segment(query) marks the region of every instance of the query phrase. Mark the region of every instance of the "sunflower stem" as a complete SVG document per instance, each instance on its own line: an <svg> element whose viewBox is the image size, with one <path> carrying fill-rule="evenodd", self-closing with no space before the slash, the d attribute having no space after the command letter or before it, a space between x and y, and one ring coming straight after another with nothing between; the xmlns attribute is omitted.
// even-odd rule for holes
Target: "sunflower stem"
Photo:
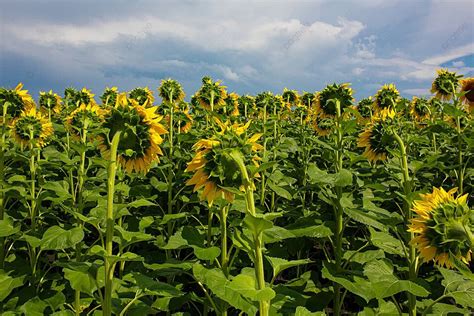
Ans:
<svg viewBox="0 0 474 316"><path fill-rule="evenodd" d="M267 117L266 110L266 102L264 102L263 111L263 119L262 123L263 135L263 143L262 158L265 162L266 154L266 115ZM261 191L260 204L263 208L265 205L265 183L266 185L265 178L265 174L266 173L262 172L261 179Z"/></svg>
<svg viewBox="0 0 474 316"><path fill-rule="evenodd" d="M406 147L401 137L395 132L393 134L398 144L400 153L400 166L402 170L402 187L404 195L403 208L404 213L405 217L405 225L408 225L412 217L411 203L409 201L412 188L409 172L407 155L406 151ZM409 280L414 282L417 277L417 265L416 250L414 246L409 243ZM416 315L416 297L413 293L408 293L409 315L414 316ZM410 240L414 239L414 233L410 231Z"/></svg>
<svg viewBox="0 0 474 316"><path fill-rule="evenodd" d="M220 215L221 237L221 268L226 277L228 277L229 272L228 271L228 257L227 236L227 218L228 210L229 206L227 205L220 208Z"/></svg>
<svg viewBox="0 0 474 316"><path fill-rule="evenodd" d="M172 215L173 211L173 153L173 149L174 141L173 143L174 129L174 111L173 96L173 92L171 91L168 102L170 107L169 132L169 156L168 158L170 166L168 172L167 182L168 186L167 193L167 198L168 214ZM173 226L170 220L167 224L167 230L168 238L172 237L173 231ZM171 257L171 250L167 250L166 255L168 259Z"/></svg>
<svg viewBox="0 0 474 316"><path fill-rule="evenodd" d="M5 102L2 108L3 109L2 116L2 125L1 130L2 132L0 140L1 141L0 146L0 220L4 220L5 212L4 204L5 199L4 188L5 166L5 154L4 149L6 142L6 129L7 121L6 123L8 106L9 102ZM5 237L0 237L0 269L4 269L5 249Z"/></svg>
<svg viewBox="0 0 474 316"><path fill-rule="evenodd" d="M337 185L335 189L336 193L336 204L334 208L336 225L335 238L335 257L336 269L339 273L342 269L342 252L343 230L343 208L341 204L342 194L342 187ZM342 117L341 112L340 101L336 99L336 146L335 159L336 157L335 165L337 173L341 172L343 165L343 142L341 120ZM341 287L338 283L334 283L334 315L340 315L343 304L343 299L341 296Z"/></svg>
<svg viewBox="0 0 474 316"><path fill-rule="evenodd" d="M103 310L103 315L108 316L112 315L112 302L113 272L115 264L111 261L113 253L113 238L115 222L113 208L115 189L115 179L117 167L117 151L120 139L121 132L117 130L112 140L108 168L107 191L107 202L106 225L106 255L104 259L105 277L105 288Z"/></svg>
<svg viewBox="0 0 474 316"><path fill-rule="evenodd" d="M458 190L460 195L462 195L464 191L463 190L463 182L464 174L463 161L462 140L461 119L459 116L456 116L456 127L458 139L457 138L458 160Z"/></svg>

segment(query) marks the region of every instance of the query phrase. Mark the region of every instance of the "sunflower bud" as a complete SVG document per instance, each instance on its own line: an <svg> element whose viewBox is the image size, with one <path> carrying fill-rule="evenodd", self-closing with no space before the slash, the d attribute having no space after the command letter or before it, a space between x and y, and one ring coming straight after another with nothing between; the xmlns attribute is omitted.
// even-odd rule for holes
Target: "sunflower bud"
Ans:
<svg viewBox="0 0 474 316"><path fill-rule="evenodd" d="M100 98L104 106L114 106L117 100L118 92L118 91L117 87L108 88L108 86L104 91Z"/></svg>
<svg viewBox="0 0 474 316"><path fill-rule="evenodd" d="M166 104L173 104L184 100L185 94L182 87L178 81L171 79L161 80L161 84L158 90L160 96Z"/></svg>
<svg viewBox="0 0 474 316"><path fill-rule="evenodd" d="M315 107L317 113L323 117L335 117L337 114L337 102L339 102L340 110L343 114L344 109L348 108L352 105L353 99L352 95L353 91L349 86L349 84L334 84L326 86L323 90L317 93L315 99L316 103Z"/></svg>
<svg viewBox="0 0 474 316"><path fill-rule="evenodd" d="M432 85L431 93L434 93L437 98L444 101L447 101L451 99L456 91L459 85L459 80L462 76L458 75L454 72L451 72L446 69L438 69L437 72L437 76L433 82Z"/></svg>

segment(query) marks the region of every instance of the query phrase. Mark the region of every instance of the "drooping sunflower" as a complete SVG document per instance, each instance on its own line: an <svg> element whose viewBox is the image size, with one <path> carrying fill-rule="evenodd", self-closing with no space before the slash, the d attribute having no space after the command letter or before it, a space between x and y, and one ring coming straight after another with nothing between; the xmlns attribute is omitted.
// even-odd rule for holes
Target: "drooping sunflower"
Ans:
<svg viewBox="0 0 474 316"><path fill-rule="evenodd" d="M457 89L459 85L459 80L462 76L458 75L454 72L447 71L449 69L438 69L437 72L437 76L432 84L431 93L435 94L435 97L441 100L445 101L449 101L453 96Z"/></svg>
<svg viewBox="0 0 474 316"><path fill-rule="evenodd" d="M225 114L231 117L235 117L239 116L239 102L238 104L239 96L234 92L230 93L229 93L225 99L225 105L223 108L225 112L224 114Z"/></svg>
<svg viewBox="0 0 474 316"><path fill-rule="evenodd" d="M57 94L50 90L49 92L45 92L41 91L39 100L40 110L43 114L47 114L50 110L51 111L56 114L60 113L62 108L62 102L61 97Z"/></svg>
<svg viewBox="0 0 474 316"><path fill-rule="evenodd" d="M474 111L474 77L469 77L471 78L465 78L460 80L460 86L461 84L460 92L464 94L461 97L461 102L465 103L469 112L470 112Z"/></svg>
<svg viewBox="0 0 474 316"><path fill-rule="evenodd" d="M10 125L11 136L22 146L28 146L41 148L47 143L48 139L53 133L53 127L51 122L33 107L28 110L23 111L21 115L13 120Z"/></svg>
<svg viewBox="0 0 474 316"><path fill-rule="evenodd" d="M73 138L78 139L81 137L81 134L84 127L99 123L103 118L105 111L97 105L89 103L90 104L82 104L69 114L65 120L65 127L73 137Z"/></svg>
<svg viewBox="0 0 474 316"><path fill-rule="evenodd" d="M161 80L161 84L158 90L160 96L163 100L165 102L175 104L173 103L179 102L184 100L185 96L185 95L184 91L181 85L178 81L171 79Z"/></svg>
<svg viewBox="0 0 474 316"><path fill-rule="evenodd" d="M240 151L244 158L246 165L252 164L257 165L260 159L255 153L264 147L257 143L262 134L255 134L248 139L245 134L252 121L247 122L245 125L236 123L232 124L227 121L224 123L216 119L217 124L222 130L210 138L199 140L193 147L196 153L192 160L188 164L185 172L194 172L192 178L187 181L185 185L194 185L194 192L202 189L200 196L200 200L206 200L211 206L216 199L221 198L231 202L234 200L234 194L225 188L231 188L242 189L243 186L241 173L239 168L230 156L230 152L234 150Z"/></svg>
<svg viewBox="0 0 474 316"><path fill-rule="evenodd" d="M7 114L14 118L20 116L23 112L27 112L31 109L36 107L36 106L30 94L28 94L28 90L22 90L24 84L20 83L13 89L0 89L0 105L3 106L8 101Z"/></svg>
<svg viewBox="0 0 474 316"><path fill-rule="evenodd" d="M271 112L273 112L273 106L275 101L275 97L272 92L268 91L264 92L262 92L256 95L255 99L256 111L256 117L260 119L264 118L264 112L267 117L268 117Z"/></svg>
<svg viewBox="0 0 474 316"><path fill-rule="evenodd" d="M366 148L363 154L369 161L374 162L387 159L389 153L389 149L395 148L396 144L395 139L389 128L391 119L394 117L394 112L387 112L387 116L379 116L375 117L372 123L359 135L358 145L356 146Z"/></svg>
<svg viewBox="0 0 474 316"><path fill-rule="evenodd" d="M191 115L187 112L179 112L177 116L178 122L179 133L187 133L191 130L193 123L193 119Z"/></svg>
<svg viewBox="0 0 474 316"><path fill-rule="evenodd" d="M390 111L395 111L398 102L400 98L400 93L396 88L394 84L386 84L379 89L374 97L373 105L375 112L380 113Z"/></svg>
<svg viewBox="0 0 474 316"><path fill-rule="evenodd" d="M361 115L360 116L357 121L361 124L364 124L369 123L373 114L373 102L372 97L368 97L359 101L356 108L357 112Z"/></svg>
<svg viewBox="0 0 474 316"><path fill-rule="evenodd" d="M294 107L298 106L299 104L300 99L297 91L295 90L290 90L286 88L284 88L284 90L281 96L285 106L290 110Z"/></svg>
<svg viewBox="0 0 474 316"><path fill-rule="evenodd" d="M319 136L325 136L329 135L332 131L333 127L335 126L334 122L332 118L324 117L318 116L320 115L315 115L312 126L316 132Z"/></svg>
<svg viewBox="0 0 474 316"><path fill-rule="evenodd" d="M227 96L226 87L221 85L221 82L219 81L214 82L210 77L204 77L202 80L202 86L195 95L201 107L209 111L214 111L226 105L225 100Z"/></svg>
<svg viewBox="0 0 474 316"><path fill-rule="evenodd" d="M412 100L410 108L410 112L412 116L417 122L421 122L424 121L429 118L430 112L429 106L429 102L426 98L418 97L414 96Z"/></svg>
<svg viewBox="0 0 474 316"><path fill-rule="evenodd" d="M107 129L106 134L100 135L99 138L100 142L99 147L104 157L109 157L110 153L110 143L117 131L121 132L117 153L117 160L121 166L123 166L128 173L137 172L147 173L153 162L158 160L158 156L163 154L159 146L163 141L161 135L168 132L160 122L163 118L156 114L154 107L146 108L138 104L136 100L128 98L125 94L119 94L116 105L105 114L103 126Z"/></svg>
<svg viewBox="0 0 474 316"><path fill-rule="evenodd" d="M339 102L341 114L343 113L344 109L348 108L352 105L353 99L353 91L347 83L339 84L334 83L334 84L326 86L322 91L316 93L315 100L315 109L318 114L322 117L334 117L337 115L337 111L336 102Z"/></svg>
<svg viewBox="0 0 474 316"><path fill-rule="evenodd" d="M78 107L82 104L96 104L96 102L94 98L95 95L90 90L86 88L81 89L83 90L78 91L72 95L72 104L74 107Z"/></svg>
<svg viewBox="0 0 474 316"><path fill-rule="evenodd" d="M63 105L67 108L76 106L75 102L76 96L79 92L78 90L72 87L66 87L64 91Z"/></svg>
<svg viewBox="0 0 474 316"><path fill-rule="evenodd" d="M149 107L153 106L154 100L153 92L147 87L139 87L134 89L129 92L129 98L135 100L139 106Z"/></svg>
<svg viewBox="0 0 474 316"><path fill-rule="evenodd" d="M246 118L249 118L249 114L252 112L255 107L255 98L249 95L244 95L239 97L238 101L239 107L239 113Z"/></svg>
<svg viewBox="0 0 474 316"><path fill-rule="evenodd" d="M452 256L454 256L467 264L471 261L474 242L474 211L469 209L467 202L467 194L455 197L456 188L446 191L442 188L433 188L433 192L421 195L421 200L415 201L412 210L418 215L411 220L408 231L413 232L416 236L410 241L418 250L422 259L426 262L433 260L436 264L450 268L454 268Z"/></svg>
<svg viewBox="0 0 474 316"><path fill-rule="evenodd" d="M118 88L114 86L114 87L109 88L109 87L106 88L103 93L100 97L103 106L114 106L117 100L118 92Z"/></svg>

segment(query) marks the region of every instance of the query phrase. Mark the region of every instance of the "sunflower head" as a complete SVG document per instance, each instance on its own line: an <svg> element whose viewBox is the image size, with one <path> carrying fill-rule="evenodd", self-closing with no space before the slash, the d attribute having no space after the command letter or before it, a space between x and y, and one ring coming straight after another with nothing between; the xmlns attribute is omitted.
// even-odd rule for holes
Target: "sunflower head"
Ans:
<svg viewBox="0 0 474 316"><path fill-rule="evenodd" d="M314 93L308 92L303 92L303 93L300 99L301 103L307 107L311 107L314 101L315 95Z"/></svg>
<svg viewBox="0 0 474 316"><path fill-rule="evenodd" d="M236 118L235 117L239 116L239 101L238 103L239 97L237 93L231 92L233 93L229 93L225 99L225 105L223 108L225 116L226 115L232 117Z"/></svg>
<svg viewBox="0 0 474 316"><path fill-rule="evenodd" d="M360 114L361 118L360 123L365 123L369 121L373 113L373 102L372 97L368 97L359 101L357 106L356 109L359 114Z"/></svg>
<svg viewBox="0 0 474 316"><path fill-rule="evenodd" d="M51 90L48 92L40 92L40 96L39 101L40 108L43 113L46 113L51 110L53 112L57 114L61 112L62 105L61 102L61 97L57 94Z"/></svg>
<svg viewBox="0 0 474 316"><path fill-rule="evenodd" d="M124 167L127 172L147 172L153 162L158 160L158 156L163 154L159 146L163 141L161 135L167 133L166 129L160 123L162 117L156 114L154 107L146 107L139 105L137 101L129 98L124 94L119 94L116 105L105 114L103 127L104 126L106 130L105 134L99 136L100 143L99 147L103 155L108 158L110 154L110 144L115 134L120 131L121 133L117 153L117 161Z"/></svg>
<svg viewBox="0 0 474 316"><path fill-rule="evenodd" d="M165 103L169 104L173 104L177 102L183 101L185 97L185 94L183 89L181 85L178 81L171 79L161 80L161 84L158 90L159 94Z"/></svg>
<svg viewBox="0 0 474 316"><path fill-rule="evenodd" d="M225 106L226 103L225 100L227 96L226 87L221 85L220 81L214 81L209 77L204 77L202 80L202 85L196 94L196 97L201 107L209 111L213 111Z"/></svg>
<svg viewBox="0 0 474 316"><path fill-rule="evenodd" d="M270 112L274 103L275 98L272 92L268 91L264 92L263 92L256 95L255 100L256 109L258 112L257 116L259 117L257 118L261 118L264 116L264 112L266 112L267 117Z"/></svg>
<svg viewBox="0 0 474 316"><path fill-rule="evenodd" d="M387 159L390 149L394 149L396 145L396 142L392 131L390 130L391 122L394 116L394 112L386 112L386 115L375 117L372 123L359 135L358 145L356 146L366 148L363 154L369 161L374 162Z"/></svg>
<svg viewBox="0 0 474 316"><path fill-rule="evenodd" d="M332 131L333 127L335 126L333 118L326 117L322 116L316 114L313 120L312 125L318 136L325 136L329 135Z"/></svg>
<svg viewBox="0 0 474 316"><path fill-rule="evenodd" d="M429 101L425 98L413 97L410 108L410 112L412 116L416 121L420 122L425 120L429 117L430 113L430 108Z"/></svg>
<svg viewBox="0 0 474 316"><path fill-rule="evenodd" d="M255 106L255 98L249 95L243 95L238 98L239 109L239 113L241 113L241 115L245 115L245 113L249 114Z"/></svg>
<svg viewBox="0 0 474 316"><path fill-rule="evenodd" d="M76 139L80 139L84 130L91 126L93 124L97 124L102 121L105 110L101 109L98 105L89 103L90 104L82 104L69 114L65 120L65 126L71 135Z"/></svg>
<svg viewBox="0 0 474 316"><path fill-rule="evenodd" d="M474 77L469 77L471 78L465 78L459 81L461 86L460 91L462 94L461 98L461 102L462 102L467 105L469 111L472 112L474 109Z"/></svg>
<svg viewBox="0 0 474 316"><path fill-rule="evenodd" d="M446 69L438 69L437 72L437 76L432 84L431 93L434 93L436 98L441 99L439 100L447 101L451 99L456 91L459 85L459 80L462 76L458 75L454 72L451 72Z"/></svg>
<svg viewBox="0 0 474 316"><path fill-rule="evenodd" d="M72 96L72 102L71 102L74 107L78 107L82 104L96 104L94 97L95 95L88 89L84 88L73 95Z"/></svg>
<svg viewBox="0 0 474 316"><path fill-rule="evenodd" d="M7 104L7 114L14 118L20 116L23 112L27 112L31 109L36 107L31 95L28 94L28 90L23 90L23 84L19 83L14 89L0 89L0 106L3 108L4 105ZM1 113L3 113L2 109L0 109Z"/></svg>
<svg viewBox="0 0 474 316"><path fill-rule="evenodd" d="M67 107L76 106L75 103L76 96L79 92L78 90L72 87L67 87L69 88L65 88L64 93L63 101L63 105Z"/></svg>
<svg viewBox="0 0 474 316"><path fill-rule="evenodd" d="M353 99L352 95L353 91L347 83L342 84L338 84L334 83L334 84L326 86L323 90L317 93L315 99L315 108L318 114L325 117L335 117L337 114L337 102L339 102L341 114L343 113L344 109L348 108L352 105Z"/></svg>
<svg viewBox="0 0 474 316"><path fill-rule="evenodd" d="M118 88L114 86L114 87L109 88L109 87L106 88L103 93L100 97L101 100L103 105L107 107L108 106L114 106L117 100L118 92Z"/></svg>
<svg viewBox="0 0 474 316"><path fill-rule="evenodd" d="M284 90L281 96L282 96L282 99L286 106L291 109L291 107L296 106L298 105L299 101L299 96L297 91L295 90L290 90L286 88L284 88Z"/></svg>
<svg viewBox="0 0 474 316"><path fill-rule="evenodd" d="M394 84L386 84L379 89L374 97L373 105L376 112L391 111L395 110L396 106L399 101L400 97L400 93L396 88Z"/></svg>
<svg viewBox="0 0 474 316"><path fill-rule="evenodd" d="M138 105L146 107L150 107L153 106L154 100L153 92L147 87L139 87L134 89L129 92L129 98L136 101Z"/></svg>
<svg viewBox="0 0 474 316"><path fill-rule="evenodd" d="M38 147L40 148L44 146L53 133L52 123L33 107L28 110L22 112L22 114L11 122L11 133L14 139L22 146Z"/></svg>
<svg viewBox="0 0 474 316"><path fill-rule="evenodd" d="M413 210L416 214L409 227L409 231L415 233L415 236L411 242L418 250L422 259L426 262L432 260L439 265L449 268L454 268L452 256L454 256L467 264L470 262L474 243L474 211L469 209L467 202L467 195L459 196L455 197L456 188L446 191L442 188L434 188L432 193L421 195L421 200L415 201L413 205Z"/></svg>
<svg viewBox="0 0 474 316"><path fill-rule="evenodd" d="M193 119L191 115L187 112L179 112L177 113L178 127L180 133L187 133L191 130L193 123Z"/></svg>
<svg viewBox="0 0 474 316"><path fill-rule="evenodd" d="M238 152L242 156L245 166L254 165L258 165L259 158L255 153L263 148L263 147L257 143L262 134L256 134L251 137L246 137L246 132L251 122L244 124L225 122L216 119L217 124L221 130L208 139L200 139L193 147L196 153L192 160L188 164L186 171L194 173L193 177L187 181L186 185L194 185L194 191L201 190L200 198L207 201L211 206L216 199L221 198L226 200L232 202L235 194L225 188L241 189L243 185L241 172L237 163L232 157L234 152Z"/></svg>

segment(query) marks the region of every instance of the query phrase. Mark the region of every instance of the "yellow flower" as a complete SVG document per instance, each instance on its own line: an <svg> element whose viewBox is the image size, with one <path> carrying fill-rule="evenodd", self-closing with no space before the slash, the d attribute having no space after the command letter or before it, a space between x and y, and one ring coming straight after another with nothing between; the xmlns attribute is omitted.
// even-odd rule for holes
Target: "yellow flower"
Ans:
<svg viewBox="0 0 474 316"><path fill-rule="evenodd" d="M318 115L317 114L313 121L313 125L312 125L314 129L319 136L326 136L330 134L334 125L332 118L322 117Z"/></svg>
<svg viewBox="0 0 474 316"><path fill-rule="evenodd" d="M233 92L228 94L225 100L226 104L224 108L226 112L225 114L226 114L232 117L236 117L239 116L239 101L238 103L239 98L238 94L237 94Z"/></svg>
<svg viewBox="0 0 474 316"><path fill-rule="evenodd" d="M357 104L356 110L360 115L360 117L358 117L358 123L361 124L366 124L370 121L373 114L373 102L372 97L368 97L359 101L358 106Z"/></svg>
<svg viewBox="0 0 474 316"><path fill-rule="evenodd" d="M375 112L380 113L382 112L393 111L395 110L396 105L400 98L400 93L396 88L394 84L385 84L382 88L378 90L374 98L373 107L374 105ZM382 114L385 115L387 114Z"/></svg>
<svg viewBox="0 0 474 316"><path fill-rule="evenodd" d="M110 154L110 142L117 131L121 131L120 141L118 146L117 155L117 160L125 169L128 173L137 172L145 173L150 169L151 165L154 161L158 161L158 156L163 154L159 145L164 141L160 135L167 133L166 129L160 123L162 117L156 114L154 107L145 108L132 99L128 99L125 94L119 94L115 107L109 110L104 119L104 126L109 131L104 135L99 136L100 143L99 147L104 157L108 158Z"/></svg>
<svg viewBox="0 0 474 316"><path fill-rule="evenodd" d="M52 123L47 118L43 117L41 113L36 111L36 108L30 108L30 109L22 112L22 114L11 122L11 133L14 139L22 146L39 147L43 147L46 143L48 139L53 133Z"/></svg>
<svg viewBox="0 0 474 316"><path fill-rule="evenodd" d="M73 137L73 138L78 139L81 137L82 129L87 125L91 123L97 123L102 120L105 110L101 109L98 105L89 103L90 104L81 104L81 106L72 111L70 115L66 118L65 123L66 128Z"/></svg>
<svg viewBox="0 0 474 316"><path fill-rule="evenodd" d="M40 96L39 101L40 109L43 114L47 114L49 110L50 110L56 114L60 113L62 108L61 99L62 98L51 90L48 92L40 92Z"/></svg>
<svg viewBox="0 0 474 316"><path fill-rule="evenodd" d="M353 92L348 83L340 84L335 84L326 86L323 90L317 93L315 99L315 109L318 114L322 117L335 117L337 114L336 101L338 101L340 106L341 116L343 113L345 108L349 108L354 100L352 96Z"/></svg>
<svg viewBox="0 0 474 316"><path fill-rule="evenodd" d="M373 122L359 135L358 143L357 147L364 147L365 149L363 156L367 158L369 161L374 162L387 159L389 153L389 149L393 147L394 143L394 138L388 127L389 123L387 120L394 117L394 112L383 111L383 115L375 117Z"/></svg>
<svg viewBox="0 0 474 316"><path fill-rule="evenodd" d="M225 100L227 96L226 87L221 85L220 81L213 82L211 78L205 76L202 80L202 85L198 92L195 94L196 99L203 108L209 111L213 111L222 107L226 105Z"/></svg>
<svg viewBox="0 0 474 316"><path fill-rule="evenodd" d="M456 90L459 85L459 78L462 77L453 72L449 72L448 69L438 69L437 72L437 78L433 81L432 86L431 93L434 93L437 98L444 101L449 101L453 96Z"/></svg>
<svg viewBox="0 0 474 316"><path fill-rule="evenodd" d="M467 194L461 196L455 197L456 188L446 191L442 188L433 188L433 192L421 195L421 200L415 201L412 208L416 215L411 221L408 231L413 232L415 236L411 242L418 250L422 259L427 262L432 260L439 265L449 268L453 268L453 264L451 254L462 261L467 264L471 261L472 252L471 247L473 246L474 238L472 231L474 227L472 210L470 210L467 204Z"/></svg>
<svg viewBox="0 0 474 316"><path fill-rule="evenodd" d="M139 106L149 107L153 106L154 101L154 97L152 92L148 87L144 87L144 88L139 87L134 89L129 92L129 98L135 100Z"/></svg>
<svg viewBox="0 0 474 316"><path fill-rule="evenodd" d="M23 113L21 112L27 112L31 109L36 107L32 97L28 94L28 90L22 90L24 84L20 83L13 89L0 89L0 105L3 106L7 101L8 103L7 113L13 117L13 118L18 117Z"/></svg>
<svg viewBox="0 0 474 316"><path fill-rule="evenodd" d="M107 87L104 91L100 98L104 106L114 106L116 102L118 94L118 88L114 86L114 87L109 88Z"/></svg>
<svg viewBox="0 0 474 316"><path fill-rule="evenodd" d="M470 112L474 111L474 77L469 77L471 78L467 78L460 80L460 86L461 84L460 92L464 94L461 97L461 102L462 102L467 105L468 109L469 113Z"/></svg>
<svg viewBox="0 0 474 316"><path fill-rule="evenodd" d="M257 143L262 134L255 134L249 138L245 138L245 133L250 125L250 121L246 125L235 123L225 122L215 119L222 130L209 139L201 139L192 147L197 153L187 165L186 172L194 172L192 178L187 181L185 185L194 185L194 191L202 190L200 194L200 200L206 200L210 206L216 199L221 198L231 202L234 200L234 193L225 189L228 187L241 189L243 185L239 168L235 164L233 160L229 158L228 152L231 150L240 150L246 159L246 163L250 162L257 166L260 159L255 153L264 147Z"/></svg>
<svg viewBox="0 0 474 316"><path fill-rule="evenodd" d="M427 99L414 96L411 103L410 104L410 112L412 116L417 122L421 122L429 118L430 112L429 106L429 102Z"/></svg>
<svg viewBox="0 0 474 316"><path fill-rule="evenodd" d="M162 98L164 102L169 102L173 103L183 101L185 97L185 94L181 85L175 80L171 79L161 80L161 84L158 89L160 97Z"/></svg>
<svg viewBox="0 0 474 316"><path fill-rule="evenodd" d="M295 90L290 90L286 88L285 87L281 97L284 103L290 111L293 106L298 106L299 104L299 96L297 91Z"/></svg>

